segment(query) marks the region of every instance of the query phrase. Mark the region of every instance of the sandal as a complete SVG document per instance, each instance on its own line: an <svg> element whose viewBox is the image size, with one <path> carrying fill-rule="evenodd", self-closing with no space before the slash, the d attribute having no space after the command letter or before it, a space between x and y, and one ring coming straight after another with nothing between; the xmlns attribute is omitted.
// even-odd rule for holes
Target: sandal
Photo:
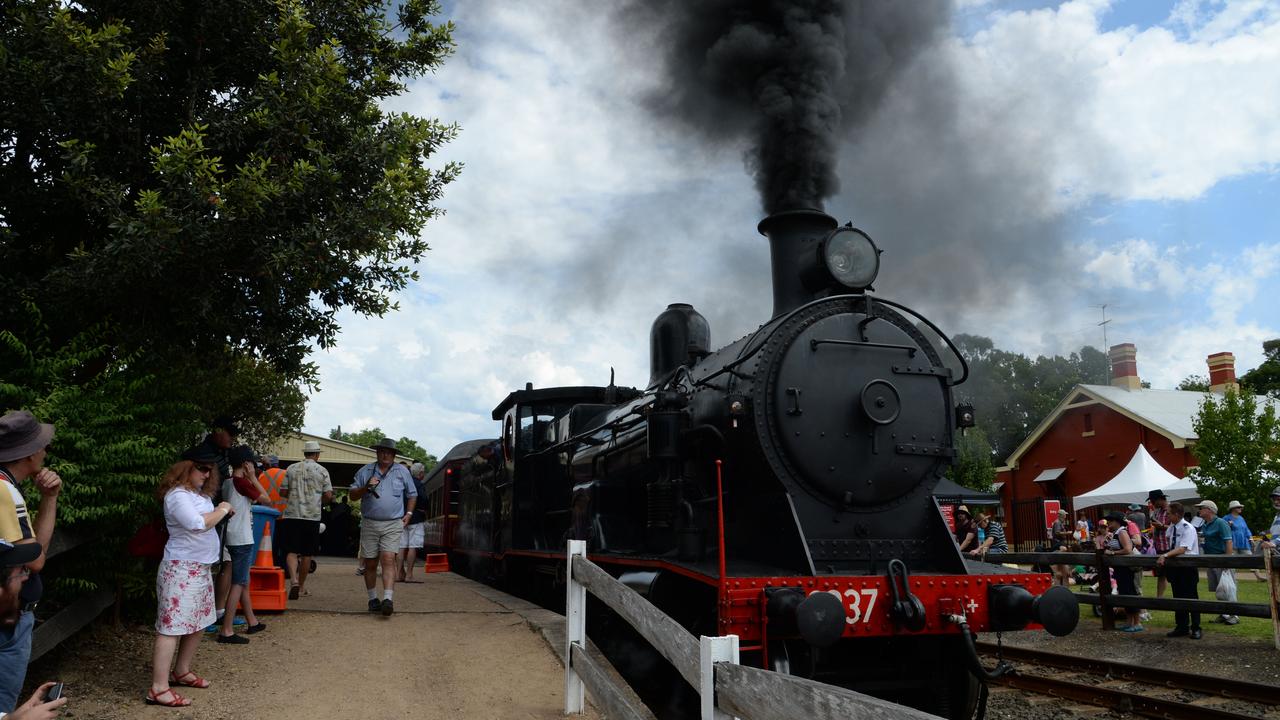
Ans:
<svg viewBox="0 0 1280 720"><path fill-rule="evenodd" d="M151 705L158 705L168 707L186 707L192 705L191 700L175 692L171 688L157 694L154 690L149 689L144 699L146 704ZM162 699L168 696L168 700Z"/></svg>
<svg viewBox="0 0 1280 720"><path fill-rule="evenodd" d="M176 685L201 689L207 689L210 685L209 681L196 675L193 671L189 671L180 676L171 671L170 679L170 683Z"/></svg>

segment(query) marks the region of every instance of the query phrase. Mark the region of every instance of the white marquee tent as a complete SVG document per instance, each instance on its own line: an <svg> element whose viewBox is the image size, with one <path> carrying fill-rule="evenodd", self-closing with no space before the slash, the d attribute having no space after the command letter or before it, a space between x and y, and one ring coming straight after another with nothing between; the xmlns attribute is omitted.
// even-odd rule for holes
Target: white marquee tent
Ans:
<svg viewBox="0 0 1280 720"><path fill-rule="evenodd" d="M1115 477L1097 488L1074 498L1075 510L1101 505L1145 503L1151 490L1160 489L1171 500L1183 500L1200 497L1192 480L1177 477L1160 466L1151 456L1143 446L1139 445L1131 460Z"/></svg>

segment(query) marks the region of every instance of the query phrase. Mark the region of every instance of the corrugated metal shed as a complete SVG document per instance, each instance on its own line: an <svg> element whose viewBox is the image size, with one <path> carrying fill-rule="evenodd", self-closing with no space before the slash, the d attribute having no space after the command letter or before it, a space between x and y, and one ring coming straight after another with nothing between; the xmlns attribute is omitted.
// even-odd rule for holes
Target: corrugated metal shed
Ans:
<svg viewBox="0 0 1280 720"><path fill-rule="evenodd" d="M313 440L321 444L320 459L323 464L338 464L363 465L376 461L376 453L373 449L346 442L304 432L299 432L280 441L263 450L261 454L274 454L278 456L282 467L303 459L302 447L304 442ZM397 460L412 462L412 458L398 455Z"/></svg>

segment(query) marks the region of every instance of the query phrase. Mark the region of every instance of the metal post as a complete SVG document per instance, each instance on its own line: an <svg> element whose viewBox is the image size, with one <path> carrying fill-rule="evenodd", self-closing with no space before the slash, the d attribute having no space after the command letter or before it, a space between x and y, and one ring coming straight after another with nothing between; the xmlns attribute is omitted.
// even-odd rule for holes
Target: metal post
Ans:
<svg viewBox="0 0 1280 720"><path fill-rule="evenodd" d="M567 594L566 598L565 647L565 714L583 714L585 705L584 686L580 677L573 668L573 648L575 644L581 649L585 648L585 628L586 588L577 581L573 572L573 561L575 557L586 558L586 542L581 540L569 540L566 560L567 564L566 577Z"/></svg>
<svg viewBox="0 0 1280 720"><path fill-rule="evenodd" d="M701 716L702 720L737 720L726 713L717 709L715 701L715 682L714 667L717 662L739 663L739 638L736 634L716 637L700 636L700 681L699 685Z"/></svg>

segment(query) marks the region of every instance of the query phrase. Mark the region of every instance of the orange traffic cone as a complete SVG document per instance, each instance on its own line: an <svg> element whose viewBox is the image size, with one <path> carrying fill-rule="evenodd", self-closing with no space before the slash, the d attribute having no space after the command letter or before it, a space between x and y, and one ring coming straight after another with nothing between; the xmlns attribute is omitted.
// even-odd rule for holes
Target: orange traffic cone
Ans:
<svg viewBox="0 0 1280 720"><path fill-rule="evenodd" d="M430 553L425 556L424 573L448 572L450 570L447 553Z"/></svg>
<svg viewBox="0 0 1280 720"><path fill-rule="evenodd" d="M284 571L274 565L271 526L269 522L264 530L254 565L250 570L250 579L249 592L255 611L282 611L286 609L287 601L287 593Z"/></svg>

